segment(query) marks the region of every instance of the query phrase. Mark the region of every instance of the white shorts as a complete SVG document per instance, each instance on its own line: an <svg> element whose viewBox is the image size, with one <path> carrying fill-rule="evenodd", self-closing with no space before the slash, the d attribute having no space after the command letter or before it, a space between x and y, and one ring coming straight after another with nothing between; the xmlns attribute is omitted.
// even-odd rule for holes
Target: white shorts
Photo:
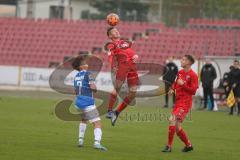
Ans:
<svg viewBox="0 0 240 160"><path fill-rule="evenodd" d="M93 123L97 121L101 120L99 116L99 113L96 106L94 105L90 105L92 106L87 106L87 107L83 109L79 109L76 105L75 107L76 107L78 111L82 111L83 115L82 120L87 121L91 123Z"/></svg>

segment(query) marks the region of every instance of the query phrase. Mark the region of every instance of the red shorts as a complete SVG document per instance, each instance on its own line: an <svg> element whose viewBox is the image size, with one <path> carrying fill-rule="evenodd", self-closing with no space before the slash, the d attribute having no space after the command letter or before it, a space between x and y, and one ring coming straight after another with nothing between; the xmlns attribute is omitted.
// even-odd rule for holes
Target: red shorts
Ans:
<svg viewBox="0 0 240 160"><path fill-rule="evenodd" d="M174 108L172 112L172 115L175 115L176 119L182 122L185 118L187 115L189 111L189 109L186 109L182 107L176 106L174 106Z"/></svg>
<svg viewBox="0 0 240 160"><path fill-rule="evenodd" d="M116 80L123 81L125 81L127 79L128 86L137 86L139 83L139 79L135 64L130 64L126 63L125 65L120 65L118 68L118 69L116 73Z"/></svg>

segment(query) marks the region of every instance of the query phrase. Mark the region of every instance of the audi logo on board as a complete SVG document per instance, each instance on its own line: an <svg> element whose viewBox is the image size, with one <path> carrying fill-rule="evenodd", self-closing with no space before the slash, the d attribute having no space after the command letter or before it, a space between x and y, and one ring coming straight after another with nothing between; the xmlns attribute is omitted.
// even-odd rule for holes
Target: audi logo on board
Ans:
<svg viewBox="0 0 240 160"><path fill-rule="evenodd" d="M35 73L31 72L27 72L23 74L23 79L27 81L36 81L37 79L37 75Z"/></svg>

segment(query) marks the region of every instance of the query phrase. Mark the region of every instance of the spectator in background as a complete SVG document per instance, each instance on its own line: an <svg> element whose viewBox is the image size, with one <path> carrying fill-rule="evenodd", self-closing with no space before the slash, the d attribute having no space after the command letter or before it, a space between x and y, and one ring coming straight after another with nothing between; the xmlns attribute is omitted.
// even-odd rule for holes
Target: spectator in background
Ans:
<svg viewBox="0 0 240 160"><path fill-rule="evenodd" d="M211 63L211 60L209 59L207 59L206 62L205 66L204 64L201 70L201 74L200 76L202 84L204 96L204 109L207 108L208 101L208 97L210 97L211 105L211 110L213 110L214 106L213 88L213 83L216 78L217 77L215 68L214 67Z"/></svg>
<svg viewBox="0 0 240 160"><path fill-rule="evenodd" d="M227 98L230 91L230 86L231 88L230 83L230 76L229 78L230 74L230 72L233 68L235 67L231 66L229 68L230 71L228 72L225 72L223 76L222 82L225 94L226 99Z"/></svg>
<svg viewBox="0 0 240 160"><path fill-rule="evenodd" d="M173 58L171 57L169 57L166 61L166 66L165 64L163 75L163 79L165 83L165 103L164 107L167 108L168 106L169 99L168 92L171 87L172 84L175 80L176 76L178 72L178 68L176 64L173 62ZM175 94L173 94L173 103L175 103Z"/></svg>
<svg viewBox="0 0 240 160"><path fill-rule="evenodd" d="M234 105L234 106L231 107L230 112L230 113L228 114L233 115L233 110L236 104L237 104L238 110L238 115L240 115L240 64L238 60L235 60L233 63L233 68L230 72L229 75L229 79L231 88L233 91L236 102Z"/></svg>

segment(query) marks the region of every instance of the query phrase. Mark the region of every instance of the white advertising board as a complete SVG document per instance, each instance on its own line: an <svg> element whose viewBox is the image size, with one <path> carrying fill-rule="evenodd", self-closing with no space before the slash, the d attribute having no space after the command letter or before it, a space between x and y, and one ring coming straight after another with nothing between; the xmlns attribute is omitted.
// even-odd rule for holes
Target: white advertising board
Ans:
<svg viewBox="0 0 240 160"><path fill-rule="evenodd" d="M18 85L18 81L19 77L18 79L19 73L19 67L15 66L0 66L0 76L1 74L0 83L2 85Z"/></svg>
<svg viewBox="0 0 240 160"><path fill-rule="evenodd" d="M33 68L23 67L21 71L21 85L26 86L30 86L45 87L49 87L49 78L54 69Z"/></svg>

